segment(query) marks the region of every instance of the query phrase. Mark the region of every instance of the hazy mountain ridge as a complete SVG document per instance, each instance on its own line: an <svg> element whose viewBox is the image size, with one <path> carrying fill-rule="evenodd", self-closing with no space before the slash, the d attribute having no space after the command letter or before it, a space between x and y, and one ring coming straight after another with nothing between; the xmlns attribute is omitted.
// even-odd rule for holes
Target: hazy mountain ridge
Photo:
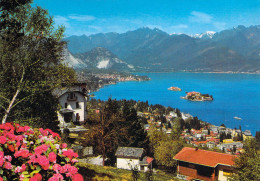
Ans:
<svg viewBox="0 0 260 181"><path fill-rule="evenodd" d="M260 70L260 25L247 27L241 26L235 28L215 33L216 32L207 32L195 38L184 34L176 34L170 35L158 29L141 28L136 30L120 34L116 33L97 34L88 36L72 36L65 39L68 43L69 50L74 53L85 52L97 47L103 47L110 50L121 59L127 63L135 66L137 70L154 71L171 71L175 70L208 71L235 71L254 72ZM80 56L75 56L76 58L80 58Z"/></svg>

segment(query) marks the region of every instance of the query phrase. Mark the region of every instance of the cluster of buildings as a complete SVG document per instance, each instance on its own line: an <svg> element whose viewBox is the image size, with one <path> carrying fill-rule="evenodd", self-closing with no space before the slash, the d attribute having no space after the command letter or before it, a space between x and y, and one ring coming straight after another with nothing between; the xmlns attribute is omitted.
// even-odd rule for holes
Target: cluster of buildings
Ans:
<svg viewBox="0 0 260 181"><path fill-rule="evenodd" d="M191 92L186 92L186 96L180 98L187 99L193 101L212 101L213 99L212 95L206 94L201 94L200 92L196 92L195 91Z"/></svg>
<svg viewBox="0 0 260 181"><path fill-rule="evenodd" d="M103 79L107 79L111 80L112 83L126 81L141 81L145 78L144 77L131 75L127 75L113 74L96 74L96 77Z"/></svg>
<svg viewBox="0 0 260 181"><path fill-rule="evenodd" d="M229 176L232 174L235 154L239 152L243 147L242 141L237 141L238 136L239 137L245 140L252 137L251 131L247 130L243 132L239 129L232 129L221 126L210 125L210 126L203 128L199 130L191 129L190 130L186 129L181 133L182 138L189 144L194 146L195 148L184 147L174 158L177 162L178 179L188 180L195 179L199 180L212 181L216 180L227 181ZM82 131L86 131L80 126L86 119L87 114L86 109L86 105L88 98L86 87L86 84L79 83L69 88L60 89L55 91L54 94L58 97L61 108L58 112L58 116L61 128L70 128L71 123L78 125L77 130ZM145 156L143 148L123 147L118 147L115 155L117 158L117 168L132 170L145 171L153 168L153 158ZM167 115L163 115L167 123L161 121L162 116L158 113L142 112L137 112L138 116L144 117L148 120L148 124L144 125L146 131L149 131L151 125L155 125L167 134L171 134L171 128L174 124L174 118L178 117L176 111L172 111ZM78 148L86 155L93 155L93 148ZM180 112L181 117L185 121L193 118L192 115ZM211 149L216 148L226 153L220 153L206 150L198 149L198 147ZM229 135L229 139L225 139L221 140L221 135ZM101 158L93 158L89 158L89 162L93 159L97 159L101 165Z"/></svg>
<svg viewBox="0 0 260 181"><path fill-rule="evenodd" d="M252 133L248 130L243 131L239 129L233 129L222 126L209 125L211 126L206 126L198 130L192 129L188 130L188 129L183 130L181 136L186 142L186 143L191 145L195 147L199 147L209 149L217 149L223 152L233 154L238 153L242 150L243 146L242 140L246 140L247 139L252 138ZM144 128L147 132L153 124L159 129L160 129L167 134L171 134L172 130L171 128L175 124L173 119L178 117L176 111L171 111L168 115L164 115L167 123L163 123L160 119L160 114L156 113L144 112L138 112L138 116L145 117L148 123L144 125ZM180 112L181 118L185 121L194 117L192 115Z"/></svg>

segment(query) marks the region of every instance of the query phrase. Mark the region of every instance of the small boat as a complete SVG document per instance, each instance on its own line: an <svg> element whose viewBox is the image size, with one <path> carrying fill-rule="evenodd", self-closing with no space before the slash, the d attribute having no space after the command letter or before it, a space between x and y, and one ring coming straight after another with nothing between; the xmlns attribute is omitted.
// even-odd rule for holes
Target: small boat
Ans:
<svg viewBox="0 0 260 181"><path fill-rule="evenodd" d="M177 87L169 87L168 90L175 91L181 91L181 88Z"/></svg>
<svg viewBox="0 0 260 181"><path fill-rule="evenodd" d="M243 119L235 116L234 119L241 120Z"/></svg>

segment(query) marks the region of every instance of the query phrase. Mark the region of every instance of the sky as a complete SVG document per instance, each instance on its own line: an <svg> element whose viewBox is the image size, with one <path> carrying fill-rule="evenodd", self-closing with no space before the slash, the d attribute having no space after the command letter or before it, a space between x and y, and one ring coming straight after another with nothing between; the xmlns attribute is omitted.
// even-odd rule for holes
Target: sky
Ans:
<svg viewBox="0 0 260 181"><path fill-rule="evenodd" d="M225 29L230 29L239 25L249 26L254 25L260 25L260 0L34 0L34 4L48 10L50 15L53 16L56 26L63 25L66 27L65 36L78 35L89 35L99 33L115 32L122 33L144 27L154 28L158 28L170 34L175 33L183 33L191 35L208 31L214 31L218 32Z"/></svg>

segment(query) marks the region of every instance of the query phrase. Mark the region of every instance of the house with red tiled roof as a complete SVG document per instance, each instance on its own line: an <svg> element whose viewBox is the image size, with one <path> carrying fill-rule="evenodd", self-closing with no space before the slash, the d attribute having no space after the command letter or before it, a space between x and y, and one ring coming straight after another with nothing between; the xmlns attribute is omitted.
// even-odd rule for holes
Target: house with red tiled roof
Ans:
<svg viewBox="0 0 260 181"><path fill-rule="evenodd" d="M186 180L199 179L197 180L211 181L227 181L229 176L231 175L234 169L232 166L234 165L234 156L229 154L220 153L211 151L196 149L198 148L192 148L184 147L174 158L176 161L177 159L178 176L176 176L180 179Z"/></svg>

